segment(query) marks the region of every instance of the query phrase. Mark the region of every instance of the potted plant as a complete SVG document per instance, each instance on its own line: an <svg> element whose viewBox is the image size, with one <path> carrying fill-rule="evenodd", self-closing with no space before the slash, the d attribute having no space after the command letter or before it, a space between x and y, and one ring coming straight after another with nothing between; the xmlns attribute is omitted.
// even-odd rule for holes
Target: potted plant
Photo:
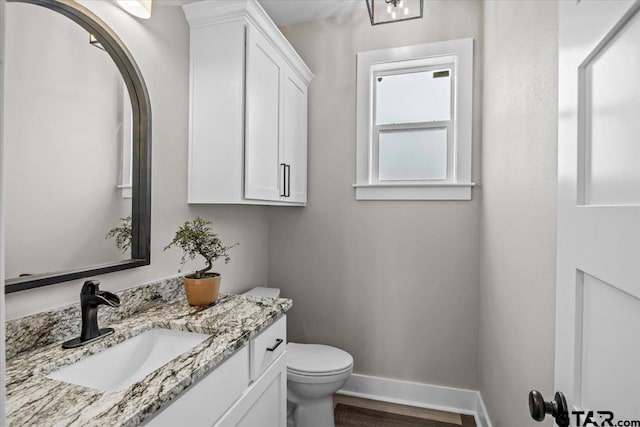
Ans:
<svg viewBox="0 0 640 427"><path fill-rule="evenodd" d="M177 231L174 238L163 250L167 250L173 246L179 247L183 252L181 263L183 267L187 261L195 259L198 255L205 259L206 264L204 268L184 277L185 290L189 304L198 306L209 305L218 299L221 277L220 273L210 272L215 261L220 258L224 258L225 264L229 262L228 250L237 245L225 246L217 234L212 231L210 222L198 217L191 221L186 221Z"/></svg>
<svg viewBox="0 0 640 427"><path fill-rule="evenodd" d="M120 218L120 225L111 229L106 235L105 239L111 238L115 238L116 247L124 253L125 253L131 248L132 242L132 215L126 217Z"/></svg>

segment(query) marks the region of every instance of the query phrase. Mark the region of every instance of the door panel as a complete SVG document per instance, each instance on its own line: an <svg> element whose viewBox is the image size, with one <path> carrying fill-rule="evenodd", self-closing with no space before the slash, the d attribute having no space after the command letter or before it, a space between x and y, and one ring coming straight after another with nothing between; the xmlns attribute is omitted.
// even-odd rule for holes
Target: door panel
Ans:
<svg viewBox="0 0 640 427"><path fill-rule="evenodd" d="M279 55L267 39L262 36L256 29L249 25L247 29L246 129L245 142L245 198L261 200L280 200L280 181L279 160L281 125L280 106L283 63Z"/></svg>
<svg viewBox="0 0 640 427"><path fill-rule="evenodd" d="M612 411L617 419L640 420L637 391L640 386L640 372L637 368L637 355L640 350L640 279L636 266L640 259L640 73L640 24L639 3L632 1L559 1L560 13L559 98L558 237L556 303L556 390L565 392L570 410ZM572 426L581 425L576 423L576 416L571 416Z"/></svg>
<svg viewBox="0 0 640 427"><path fill-rule="evenodd" d="M607 40L596 48L580 69L581 76L584 82L584 103L579 106L585 108L585 114L581 116L585 130L585 165L585 204L627 204L640 202L640 169L638 165L640 158L640 145L637 140L640 130L640 70L640 56L638 52L637 44L640 39L640 15L636 14L629 22L622 26L612 39Z"/></svg>
<svg viewBox="0 0 640 427"><path fill-rule="evenodd" d="M580 344L577 357L579 371L575 400L584 408L606 409L615 408L615 415L619 418L633 419L639 417L637 397L630 400L629 396L637 396L637 390L640 389L640 370L628 368L637 365L637 356L640 351L640 300L603 281L579 271L578 278L578 295L579 307L576 327L578 332L576 339Z"/></svg>
<svg viewBox="0 0 640 427"><path fill-rule="evenodd" d="M285 80L284 93L284 163L289 165L288 187L286 201L305 203L307 199L307 109L308 102L306 85L292 73L287 73Z"/></svg>

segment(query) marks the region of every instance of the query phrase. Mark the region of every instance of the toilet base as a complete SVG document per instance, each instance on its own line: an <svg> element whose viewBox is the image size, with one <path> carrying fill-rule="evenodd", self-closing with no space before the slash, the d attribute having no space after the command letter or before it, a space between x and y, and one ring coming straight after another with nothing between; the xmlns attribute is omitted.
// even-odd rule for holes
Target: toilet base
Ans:
<svg viewBox="0 0 640 427"><path fill-rule="evenodd" d="M303 405L296 405L293 411L292 416L293 425L297 427L335 427L332 396L330 396L325 398L317 399L311 402L308 402Z"/></svg>

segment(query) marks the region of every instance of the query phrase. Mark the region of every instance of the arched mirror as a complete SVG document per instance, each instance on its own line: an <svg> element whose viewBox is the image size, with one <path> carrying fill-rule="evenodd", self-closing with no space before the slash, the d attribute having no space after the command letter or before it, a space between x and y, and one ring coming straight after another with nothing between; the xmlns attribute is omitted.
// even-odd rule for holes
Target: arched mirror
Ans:
<svg viewBox="0 0 640 427"><path fill-rule="evenodd" d="M6 204L5 241L5 289L8 293L150 264L151 114L148 93L140 71L124 44L110 28L89 10L71 0L9 0L6 6L5 91L5 198Z"/></svg>

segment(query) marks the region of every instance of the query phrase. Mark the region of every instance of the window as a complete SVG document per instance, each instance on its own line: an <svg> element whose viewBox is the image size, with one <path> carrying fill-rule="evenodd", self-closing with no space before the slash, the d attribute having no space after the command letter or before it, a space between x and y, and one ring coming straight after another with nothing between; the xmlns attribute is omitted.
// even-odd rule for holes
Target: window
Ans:
<svg viewBox="0 0 640 427"><path fill-rule="evenodd" d="M121 180L117 186L121 191L122 198L131 199L133 186L132 182L133 176L133 117L129 95L127 88L123 84L120 91L120 102L121 108L118 112L120 124L119 134L120 144L120 156L121 160L119 173Z"/></svg>
<svg viewBox="0 0 640 427"><path fill-rule="evenodd" d="M359 200L471 200L471 170L473 39L463 39L390 49L362 52L357 55L357 166L356 197Z"/></svg>

